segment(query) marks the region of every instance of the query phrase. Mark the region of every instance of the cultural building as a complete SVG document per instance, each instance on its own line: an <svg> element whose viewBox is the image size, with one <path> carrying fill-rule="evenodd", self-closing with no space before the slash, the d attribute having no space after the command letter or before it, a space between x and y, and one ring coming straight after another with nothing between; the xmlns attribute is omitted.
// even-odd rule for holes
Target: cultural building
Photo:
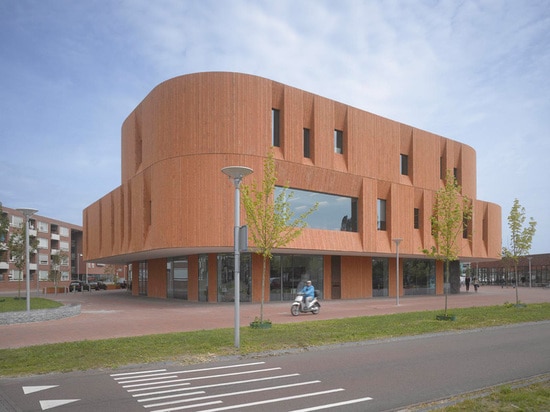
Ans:
<svg viewBox="0 0 550 412"><path fill-rule="evenodd" d="M325 299L347 299L402 295L444 293L443 264L425 256L421 251L433 245L430 220L436 192L443 186L446 170L451 170L473 205L473 218L461 236L460 262L498 260L501 249L501 207L476 198L476 155L474 149L464 144L271 80L247 74L223 72L206 72L181 76L164 82L154 88L126 119L122 127L122 179L120 186L86 208L83 213L84 255L88 262L128 265L133 295L211 302L231 301L234 296L234 183L220 170L228 166L246 166L254 172L243 179L242 184L263 180L263 163L270 150L274 153L278 187L287 186L293 194L292 205L297 212L317 203L320 207L307 219L308 226L296 240L275 251L269 267L269 280L265 282L265 295L269 301L291 300L304 279L310 279ZM242 301L261 301L262 260L249 241L250 252L240 254L240 297ZM399 265L396 264L397 239L402 239L399 245ZM246 225L246 215L241 213L241 225ZM395 274L399 266L399 288Z"/></svg>

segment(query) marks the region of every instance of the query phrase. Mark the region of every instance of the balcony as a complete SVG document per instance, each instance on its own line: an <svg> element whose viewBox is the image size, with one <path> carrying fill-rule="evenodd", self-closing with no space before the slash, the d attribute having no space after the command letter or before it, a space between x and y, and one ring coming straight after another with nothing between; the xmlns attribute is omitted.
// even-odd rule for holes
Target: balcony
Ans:
<svg viewBox="0 0 550 412"><path fill-rule="evenodd" d="M6 262L0 262L0 269L4 269L8 270L9 268L9 264Z"/></svg>
<svg viewBox="0 0 550 412"><path fill-rule="evenodd" d="M59 241L60 240L60 236L61 235L57 234L52 233L51 236L51 240L55 240Z"/></svg>

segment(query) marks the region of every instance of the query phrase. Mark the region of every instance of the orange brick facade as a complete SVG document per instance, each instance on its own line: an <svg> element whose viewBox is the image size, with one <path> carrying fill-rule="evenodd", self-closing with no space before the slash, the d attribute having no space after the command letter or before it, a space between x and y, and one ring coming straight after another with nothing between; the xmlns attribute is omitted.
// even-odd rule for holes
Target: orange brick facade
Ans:
<svg viewBox="0 0 550 412"><path fill-rule="evenodd" d="M443 186L442 173L448 169L455 170L464 195L473 199L474 212L468 239L462 239L461 261L498 260L501 248L501 206L476 199L476 156L472 147L270 80L245 74L220 72L191 74L169 80L155 87L125 121L122 128L122 185L86 208L83 215L85 260L94 262L132 264L133 292L166 298L168 259L184 255L188 261L187 300L200 300L199 254L208 256L206 300L217 301L219 292L216 260L219 253L231 253L233 249L234 186L220 170L228 165L243 165L255 171L242 182L263 179L263 160L270 150L274 150L279 184L300 190L344 196L357 200L357 232L306 228L298 239L277 252L323 256L323 298L367 298L373 296L372 259L378 257L388 259L388 296L395 296L395 238L401 238L400 257L407 259L426 259L421 250L431 246L430 217L436 191ZM251 255L251 301L259 301L261 293L261 259ZM384 230L377 230L377 199L386 199L387 225ZM280 112L280 144L273 148L272 133L272 108ZM339 256L339 296L333 296L335 283L332 276L334 256ZM139 285L137 264L148 261L147 285ZM337 153L334 148L334 130L343 131L343 153ZM310 157L304 157L303 128L311 132ZM443 293L442 264L437 263L435 292ZM408 174L400 172L400 155L408 156ZM420 211L415 229L414 209ZM241 224L246 224L245 215L241 213Z"/></svg>

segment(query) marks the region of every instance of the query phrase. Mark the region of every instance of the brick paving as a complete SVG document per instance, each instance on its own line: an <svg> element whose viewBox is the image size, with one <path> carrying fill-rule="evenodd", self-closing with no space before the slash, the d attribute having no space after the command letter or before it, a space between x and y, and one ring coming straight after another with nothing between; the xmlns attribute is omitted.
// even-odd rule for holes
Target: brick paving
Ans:
<svg viewBox="0 0 550 412"><path fill-rule="evenodd" d="M81 304L81 314L70 318L23 324L0 325L0 349L13 348L52 343L125 337L174 332L234 327L234 305L230 303L198 303L167 299L161 299L131 296L126 290L101 291L83 292L46 296L67 304ZM409 296L400 298L398 307L395 298L377 298L350 300L333 300L321 301L321 312L317 315L305 314L295 317L290 314L291 302L265 303L264 308L264 317L276 323L305 322L311 320L332 319L370 315L378 315L405 312L444 309L444 296ZM496 305L516 302L515 289L511 287L506 288L486 286L477 291L463 292L448 297L448 307L451 312L453 308ZM550 289L521 287L518 290L520 302L525 303L550 302ZM246 326L259 315L260 303L240 303L240 326Z"/></svg>

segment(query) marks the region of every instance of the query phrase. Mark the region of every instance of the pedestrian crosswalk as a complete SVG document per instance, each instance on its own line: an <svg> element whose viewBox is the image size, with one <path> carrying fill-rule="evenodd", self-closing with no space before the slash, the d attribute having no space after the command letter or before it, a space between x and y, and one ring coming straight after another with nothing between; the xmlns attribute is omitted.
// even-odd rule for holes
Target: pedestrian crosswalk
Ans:
<svg viewBox="0 0 550 412"><path fill-rule="evenodd" d="M335 409L336 407L363 403L373 399L369 397L348 400L344 398L336 403L330 395L345 392L345 388L322 386L322 381L317 379L303 380L299 372L286 373L278 366L267 367L266 362L260 361L170 371L166 369L160 369L111 374L110 376L144 409L151 412L198 411L210 412L232 410L254 409L261 406L263 411L272 410L283 410L301 412ZM304 398L308 399L306 408L292 409ZM309 400L314 400L315 405Z"/></svg>

